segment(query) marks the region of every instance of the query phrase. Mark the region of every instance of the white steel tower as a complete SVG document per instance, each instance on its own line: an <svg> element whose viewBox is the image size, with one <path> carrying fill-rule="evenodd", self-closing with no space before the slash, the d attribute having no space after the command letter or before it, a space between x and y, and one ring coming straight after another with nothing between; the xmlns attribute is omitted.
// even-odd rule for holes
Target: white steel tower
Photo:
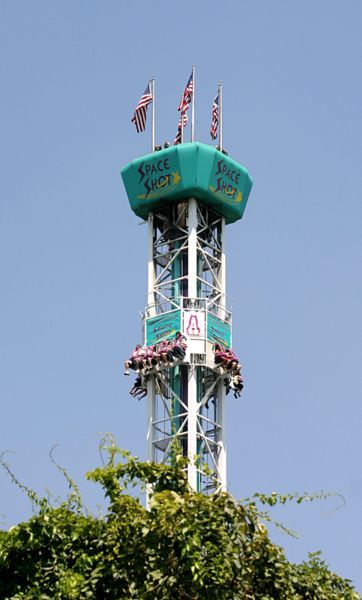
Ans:
<svg viewBox="0 0 362 600"><path fill-rule="evenodd" d="M166 464L171 461L176 449L188 459L188 482L193 489L207 493L227 489L225 427L225 398L233 377L233 371L230 364L215 362L215 349L231 353L231 306L226 291L225 225L242 217L252 184L251 178L245 168L214 148L197 142L191 142L164 149L133 161L121 171L132 209L139 216L148 221L148 278L147 301L144 316L144 349L156 346L166 340L174 340L177 332L181 332L186 348L186 354L180 359L146 368L146 377L148 408L148 460Z"/></svg>

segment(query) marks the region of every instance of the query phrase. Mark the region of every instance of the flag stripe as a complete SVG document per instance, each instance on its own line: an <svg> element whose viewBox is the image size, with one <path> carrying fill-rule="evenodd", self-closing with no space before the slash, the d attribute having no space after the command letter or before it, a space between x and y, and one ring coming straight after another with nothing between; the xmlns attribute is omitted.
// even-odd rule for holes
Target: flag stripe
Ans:
<svg viewBox="0 0 362 600"><path fill-rule="evenodd" d="M187 125L188 119L188 115L185 113L181 113L178 125L178 130L174 141L174 145L181 143L181 129L185 127Z"/></svg>
<svg viewBox="0 0 362 600"><path fill-rule="evenodd" d="M182 112L186 112L188 109L192 99L193 89L193 76L192 72L189 78L189 79L182 96L178 109L178 111Z"/></svg>
<svg viewBox="0 0 362 600"><path fill-rule="evenodd" d="M181 132L183 128L187 125L188 119L187 113L190 104L192 100L193 90L193 74L192 72L185 88L179 105L178 110L181 113L180 116L177 133L174 141L174 145L181 143Z"/></svg>
<svg viewBox="0 0 362 600"><path fill-rule="evenodd" d="M131 120L131 122L135 124L137 132L141 132L145 130L146 122L146 117L148 105L152 102L153 99L149 82L137 105L135 109L134 114Z"/></svg>
<svg viewBox="0 0 362 600"><path fill-rule="evenodd" d="M213 102L212 113L212 119L210 131L211 139L216 140L219 121L219 93L218 93Z"/></svg>

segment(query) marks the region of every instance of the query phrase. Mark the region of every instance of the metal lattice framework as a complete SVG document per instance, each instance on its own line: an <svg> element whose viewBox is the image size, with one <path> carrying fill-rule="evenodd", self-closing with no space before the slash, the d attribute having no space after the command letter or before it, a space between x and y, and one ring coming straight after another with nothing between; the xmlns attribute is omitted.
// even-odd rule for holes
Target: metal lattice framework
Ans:
<svg viewBox="0 0 362 600"><path fill-rule="evenodd" d="M169 205L162 211L151 213L149 217L149 278L148 305L146 309L146 317L180 307L182 299L185 307L189 305L184 301L193 299L189 291L190 278L194 276L197 287L197 298L207 301L207 307L215 312L225 315L224 309L227 298L225 292L225 273L223 251L224 219L206 206L194 200L196 208L197 228L190 232L188 227L189 215L189 202L183 202L177 205ZM190 251L193 252L195 272L191 271L188 267Z"/></svg>
<svg viewBox="0 0 362 600"><path fill-rule="evenodd" d="M189 339L186 360L152 373L147 384L149 415L148 444L148 459L161 463L170 462L175 444L188 459L188 479L191 486L198 491L211 492L226 488L226 450L224 440L224 411L225 393L224 378L219 369L215 367L212 345L207 338L207 331L202 331L197 341ZM149 214L148 277L148 300L145 312L145 319L181 309L184 320L190 310L197 310L216 315L229 323L231 316L225 292L224 218L197 200L191 198L178 204L169 204L163 209Z"/></svg>
<svg viewBox="0 0 362 600"><path fill-rule="evenodd" d="M190 375L190 380L194 377L201 377L201 389L196 391L202 396L197 400L196 426L197 446L197 458L195 462L197 483L196 489L204 491L214 491L223 487L223 474L220 467L220 456L221 452L220 441L221 428L219 411L221 397L220 388L223 384L222 377L211 370L201 366L184 366L179 368ZM187 457L188 439L189 432L188 427L189 410L188 399L182 392L178 395L175 391L169 368L167 374L156 375L153 383L155 388L154 417L152 421L153 438L152 443L152 460L161 463L166 463L172 460L174 448L180 449L183 455Z"/></svg>

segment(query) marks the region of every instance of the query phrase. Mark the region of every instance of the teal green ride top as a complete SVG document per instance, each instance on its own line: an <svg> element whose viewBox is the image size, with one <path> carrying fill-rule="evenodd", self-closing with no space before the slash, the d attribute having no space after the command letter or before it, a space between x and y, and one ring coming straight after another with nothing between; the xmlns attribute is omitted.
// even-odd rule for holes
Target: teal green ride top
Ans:
<svg viewBox="0 0 362 600"><path fill-rule="evenodd" d="M193 197L200 200L225 217L227 223L232 223L242 218L253 182L247 170L229 157L211 146L197 142L181 144L157 151L134 160L122 169L121 173L131 207L135 214L145 220L148 218L148 213L171 203L176 203L188 198Z"/></svg>

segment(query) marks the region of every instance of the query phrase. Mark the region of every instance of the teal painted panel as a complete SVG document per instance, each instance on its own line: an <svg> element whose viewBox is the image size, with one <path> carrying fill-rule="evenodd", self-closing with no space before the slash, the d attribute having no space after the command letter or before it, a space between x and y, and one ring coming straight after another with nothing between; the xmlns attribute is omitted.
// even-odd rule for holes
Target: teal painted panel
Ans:
<svg viewBox="0 0 362 600"><path fill-rule="evenodd" d="M228 157L219 154L215 155L208 183L208 188L222 205L225 211L229 210L235 211L240 215L239 218L242 218L252 185L252 181L246 169Z"/></svg>
<svg viewBox="0 0 362 600"><path fill-rule="evenodd" d="M231 328L230 324L220 319L211 313L208 313L207 328L207 338L210 342L214 343L218 343L230 349L231 345Z"/></svg>
<svg viewBox="0 0 362 600"><path fill-rule="evenodd" d="M180 331L181 327L181 310L177 310L170 313L160 315L146 319L146 345L148 346L156 344L162 341L174 338L177 331Z"/></svg>
<svg viewBox="0 0 362 600"><path fill-rule="evenodd" d="M140 158L133 161L124 168L121 172L124 183L132 210L140 217L144 219L148 219L148 213L173 201L181 200L184 196L184 187L183 180L181 176L181 169L177 147L172 148L153 153Z"/></svg>
<svg viewBox="0 0 362 600"><path fill-rule="evenodd" d="M121 172L132 210L143 219L147 219L148 213L165 205L191 197L201 200L221 214L225 216L227 224L242 218L252 185L252 180L247 170L227 156L210 146L196 142L177 145L139 158L126 165Z"/></svg>

